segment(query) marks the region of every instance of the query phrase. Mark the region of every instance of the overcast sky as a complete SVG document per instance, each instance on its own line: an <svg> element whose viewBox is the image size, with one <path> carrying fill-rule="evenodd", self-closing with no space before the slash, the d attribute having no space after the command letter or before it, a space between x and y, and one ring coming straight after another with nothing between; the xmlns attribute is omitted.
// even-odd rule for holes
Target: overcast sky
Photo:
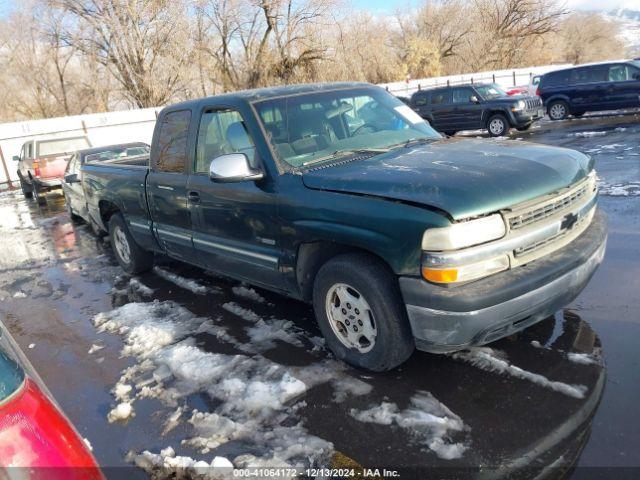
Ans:
<svg viewBox="0 0 640 480"><path fill-rule="evenodd" d="M640 0L567 0L567 7L570 8L592 10L610 10L618 8L625 8L629 9L640 10Z"/></svg>

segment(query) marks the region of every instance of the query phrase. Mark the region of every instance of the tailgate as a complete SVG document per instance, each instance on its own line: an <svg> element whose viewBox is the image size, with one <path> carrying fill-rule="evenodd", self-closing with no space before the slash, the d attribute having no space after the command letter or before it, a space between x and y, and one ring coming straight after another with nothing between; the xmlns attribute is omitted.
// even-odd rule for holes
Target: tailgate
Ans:
<svg viewBox="0 0 640 480"><path fill-rule="evenodd" d="M44 157L34 160L34 171L36 162L39 168L39 178L46 179L63 178L70 156L65 154L66 155Z"/></svg>

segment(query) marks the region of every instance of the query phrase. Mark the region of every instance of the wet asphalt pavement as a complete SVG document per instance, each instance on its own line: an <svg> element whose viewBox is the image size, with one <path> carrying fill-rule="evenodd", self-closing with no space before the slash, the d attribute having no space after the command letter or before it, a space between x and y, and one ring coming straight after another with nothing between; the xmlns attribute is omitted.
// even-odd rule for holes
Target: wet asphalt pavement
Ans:
<svg viewBox="0 0 640 480"><path fill-rule="evenodd" d="M107 415L117 403L112 390L126 369L141 362L123 350L123 335L97 330L92 321L96 315L132 302L171 301L202 319L211 319L231 340L211 329L186 332L185 337L202 351L265 361L304 380L313 372L322 380L309 381L301 395L289 400L279 426L291 428L300 423L307 435L332 443L330 461L333 466L356 465L400 470L404 479L440 477L534 478L540 472L575 478L637 478L640 473L640 384L638 344L640 323L640 115L604 115L559 123L543 122L525 134L515 132L508 141L526 140L577 149L594 156L602 187L600 206L609 216L609 238L605 260L584 292L567 309L519 334L489 345L493 371L474 358L454 358L417 352L403 367L385 374L368 374L338 365L323 348L309 306L258 289L251 295L237 283L167 259L159 259L164 271L195 281L206 293L193 292L151 271L132 282L117 265L106 242L94 236L88 226L71 224L61 195L52 192L42 207L14 192L0 195L0 320L10 330L78 431L91 442L98 462L107 468L132 465L124 458L128 452L155 452L171 445L179 455L210 461L216 454L232 459L249 451L259 456L269 452L270 441L231 440L207 451L183 441L195 435L187 413L169 429L167 421L176 408L165 396L140 395L134 400L135 415L127 421L108 422ZM460 458L446 459L436 454L433 429L426 432L408 428L402 419L411 418L411 399L427 395L447 407L440 416L459 421L463 425L447 430L439 439L464 447ZM249 342L251 325L261 321L294 333L248 353L238 346ZM186 411L221 412L225 405L200 389L181 396L177 404ZM363 421L357 414L373 407L393 404L391 421L379 423ZM144 477L142 470L110 470L107 474L124 478ZM582 388L583 395L568 394L564 385ZM585 354L589 362L571 361L571 353ZM88 354L93 344L103 347ZM497 372L496 361L507 369Z"/></svg>

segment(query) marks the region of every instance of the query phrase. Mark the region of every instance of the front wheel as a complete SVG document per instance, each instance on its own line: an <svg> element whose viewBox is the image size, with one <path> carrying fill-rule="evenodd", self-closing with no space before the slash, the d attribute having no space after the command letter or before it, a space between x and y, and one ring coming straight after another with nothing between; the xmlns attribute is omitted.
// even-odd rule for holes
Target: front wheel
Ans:
<svg viewBox="0 0 640 480"><path fill-rule="evenodd" d="M28 185L23 179L21 175L20 174L19 179L21 188L24 198L28 199L32 198L33 194L33 191L32 186Z"/></svg>
<svg viewBox="0 0 640 480"><path fill-rule="evenodd" d="M568 115L568 106L566 102L561 100L557 100L559 101L554 101L549 104L548 110L548 114L551 120L557 121L566 119Z"/></svg>
<svg viewBox="0 0 640 480"><path fill-rule="evenodd" d="M116 213L109 219L109 231L111 247L120 266L129 274L137 274L149 270L153 265L153 253L142 249L134 240L129 231L124 219L120 213Z"/></svg>
<svg viewBox="0 0 640 480"><path fill-rule="evenodd" d="M497 137L507 135L509 130L509 125L508 121L504 115L500 114L495 114L488 119L487 125L487 129L491 137Z"/></svg>
<svg viewBox="0 0 640 480"><path fill-rule="evenodd" d="M313 294L313 305L318 324L331 351L340 359L354 366L377 372L386 371L398 366L408 359L414 349L414 342L406 312L395 276L376 258L366 254L345 254L334 258L322 266L315 279Z"/></svg>
<svg viewBox="0 0 640 480"><path fill-rule="evenodd" d="M36 181L32 181L33 198L35 198L36 202L40 205L44 205L46 202L46 198L40 188L40 187Z"/></svg>

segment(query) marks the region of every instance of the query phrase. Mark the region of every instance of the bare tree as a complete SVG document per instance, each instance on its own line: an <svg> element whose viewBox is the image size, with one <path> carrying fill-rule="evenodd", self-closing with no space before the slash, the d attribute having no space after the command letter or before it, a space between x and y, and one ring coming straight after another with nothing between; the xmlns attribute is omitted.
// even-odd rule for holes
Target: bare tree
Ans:
<svg viewBox="0 0 640 480"><path fill-rule="evenodd" d="M184 86L180 84L184 66L190 57L182 49L188 42L185 15L185 7L180 1L170 0L51 0L53 6L73 15L77 24L82 30L69 30L67 41L96 58L108 68L120 84L126 97L139 107L148 107L165 104Z"/></svg>

